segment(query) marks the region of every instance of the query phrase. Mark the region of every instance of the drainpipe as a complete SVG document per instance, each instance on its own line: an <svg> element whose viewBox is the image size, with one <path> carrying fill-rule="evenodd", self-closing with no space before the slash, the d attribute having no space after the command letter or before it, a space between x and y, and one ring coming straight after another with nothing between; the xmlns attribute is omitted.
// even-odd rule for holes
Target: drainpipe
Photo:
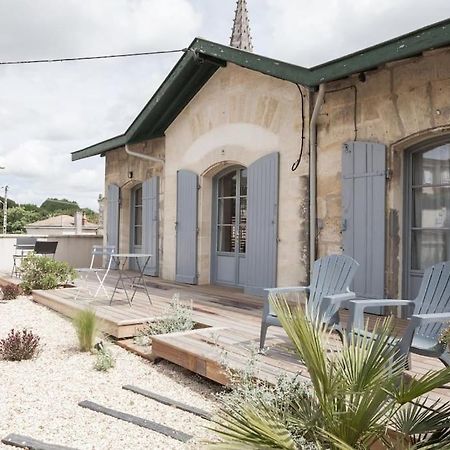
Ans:
<svg viewBox="0 0 450 450"><path fill-rule="evenodd" d="M309 138L310 144L310 183L309 187L310 195L310 245L309 243L310 251L310 271L311 273L316 257L316 229L317 207L316 191L317 175L316 158L317 150L317 120L323 101L325 93L325 83L320 84L318 93L311 117L310 124Z"/></svg>
<svg viewBox="0 0 450 450"><path fill-rule="evenodd" d="M128 155L143 159L148 161L155 162L163 163L166 161L162 158L154 157L135 152L129 150L128 148L128 144L125 144L125 151Z"/></svg>

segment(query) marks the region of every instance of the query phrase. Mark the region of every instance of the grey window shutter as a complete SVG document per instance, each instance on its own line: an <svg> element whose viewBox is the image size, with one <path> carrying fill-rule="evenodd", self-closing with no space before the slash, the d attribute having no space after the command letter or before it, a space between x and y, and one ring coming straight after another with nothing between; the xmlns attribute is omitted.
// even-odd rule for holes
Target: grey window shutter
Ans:
<svg viewBox="0 0 450 450"><path fill-rule="evenodd" d="M264 288L276 287L277 257L277 239L278 203L279 153L275 152L259 159L248 167L248 193L247 232L247 280L245 292L250 294L264 296Z"/></svg>
<svg viewBox="0 0 450 450"><path fill-rule="evenodd" d="M197 274L197 219L198 197L198 179L197 174L187 170L179 170L177 173L177 204L176 208L177 212L176 225L176 281L191 284L196 284L198 279Z"/></svg>
<svg viewBox="0 0 450 450"><path fill-rule="evenodd" d="M158 176L155 176L150 179L143 182L142 187L143 228L143 252L153 255L146 268L145 273L146 275L157 276L159 275L159 182L160 180Z"/></svg>
<svg viewBox="0 0 450 450"><path fill-rule="evenodd" d="M359 296L367 298L384 298L385 236L385 194L386 172L386 149L384 145L377 143L356 141L344 144L342 155L342 183L343 245L344 253L354 258L360 265L354 279L353 289Z"/></svg>
<svg viewBox="0 0 450 450"><path fill-rule="evenodd" d="M119 212L120 192L120 187L114 184L110 184L107 188L107 215L106 240L108 246L114 246L117 253L119 250Z"/></svg>

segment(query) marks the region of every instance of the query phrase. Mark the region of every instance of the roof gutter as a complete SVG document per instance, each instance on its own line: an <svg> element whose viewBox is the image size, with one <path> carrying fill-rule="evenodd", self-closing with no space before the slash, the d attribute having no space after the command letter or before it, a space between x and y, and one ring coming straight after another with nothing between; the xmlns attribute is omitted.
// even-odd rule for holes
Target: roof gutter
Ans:
<svg viewBox="0 0 450 450"><path fill-rule="evenodd" d="M125 144L125 151L128 155L142 159L153 162L156 162L164 164L165 160L162 158L161 158L150 156L135 152L129 150L128 145L129 144Z"/></svg>
<svg viewBox="0 0 450 450"><path fill-rule="evenodd" d="M311 117L310 124L310 130L309 134L310 138L310 173L309 194L310 224L309 228L310 234L309 250L310 260L310 273L312 270L316 257L316 239L317 205L316 193L317 177L317 167L316 163L317 159L317 121L319 113L323 103L325 92L325 83L320 83L318 94Z"/></svg>

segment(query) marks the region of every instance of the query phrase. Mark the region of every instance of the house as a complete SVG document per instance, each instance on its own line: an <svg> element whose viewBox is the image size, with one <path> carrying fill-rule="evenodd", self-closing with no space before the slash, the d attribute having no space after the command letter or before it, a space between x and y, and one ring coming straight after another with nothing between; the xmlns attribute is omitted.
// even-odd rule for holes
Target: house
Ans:
<svg viewBox="0 0 450 450"><path fill-rule="evenodd" d="M450 20L446 20L310 69L257 55L249 51L196 38L138 116L123 134L73 153L72 160L96 156L105 157L106 213L106 241L124 251L147 252L154 255L148 274L185 283L214 284L240 287L249 293L262 294L265 287L305 284L311 261L322 255L344 251L361 263L354 289L365 297L414 297L425 266L450 257ZM251 51L245 2L239 0L234 30Z"/></svg>
<svg viewBox="0 0 450 450"><path fill-rule="evenodd" d="M51 217L26 225L26 233L34 235L48 235L52 236L75 235L96 235L99 227L97 224L89 222L81 212L77 212L74 216L66 215L65 214Z"/></svg>

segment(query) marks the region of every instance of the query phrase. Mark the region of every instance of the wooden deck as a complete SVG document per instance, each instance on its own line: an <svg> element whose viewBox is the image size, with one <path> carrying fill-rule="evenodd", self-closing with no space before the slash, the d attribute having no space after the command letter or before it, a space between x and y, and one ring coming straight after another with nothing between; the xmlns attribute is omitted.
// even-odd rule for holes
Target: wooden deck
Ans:
<svg viewBox="0 0 450 450"><path fill-rule="evenodd" d="M135 336L144 323L160 318L168 306L169 302L175 294L179 295L181 302L193 303L193 319L201 326L215 327L230 326L239 323L244 329L253 330L259 326L262 304L260 298L247 295L237 289L226 288L211 286L190 286L169 282L154 278L148 277L146 285L151 297L151 304L142 289L138 289L131 308L123 291L119 290L116 294L110 306L109 302L116 279L114 272L108 281L107 289L108 297L101 295L93 299L86 289L80 289L77 297L78 288L67 288L47 291L41 290L33 291L33 300L68 317L73 317L78 311L89 308L95 310L97 316L100 320L100 330L118 339ZM96 290L91 286L91 292Z"/></svg>
<svg viewBox="0 0 450 450"><path fill-rule="evenodd" d="M148 277L147 284L152 300L152 305L142 291L138 291L132 306L128 305L125 295L120 291L111 306L105 296L94 299L88 295L87 291L81 291L77 300L75 300L76 288L33 292L33 300L69 317L73 317L77 311L87 308L93 308L101 320L100 325L101 330L118 339L118 344L150 359L162 358L223 385L229 381L229 371L242 371L252 366L258 378L273 381L280 374L299 374L307 379L309 374L299 362L285 333L280 327L269 327L266 343L268 350L264 355L257 354L260 327L262 299L244 294L241 290L214 286L189 286ZM156 319L162 315L174 294L179 294L181 301L193 302L193 318L202 328L186 332L154 337L150 354L149 347L138 347L131 339L146 322ZM429 370L443 368L439 360L413 355L411 375L422 374ZM450 400L450 389L441 389L433 392L430 399ZM402 332L406 322L399 319L395 323L398 333ZM108 282L107 290L111 295L115 279L113 274ZM0 284L6 280L6 276L0 278ZM344 322L347 315L343 312ZM230 369L225 371L224 365Z"/></svg>

